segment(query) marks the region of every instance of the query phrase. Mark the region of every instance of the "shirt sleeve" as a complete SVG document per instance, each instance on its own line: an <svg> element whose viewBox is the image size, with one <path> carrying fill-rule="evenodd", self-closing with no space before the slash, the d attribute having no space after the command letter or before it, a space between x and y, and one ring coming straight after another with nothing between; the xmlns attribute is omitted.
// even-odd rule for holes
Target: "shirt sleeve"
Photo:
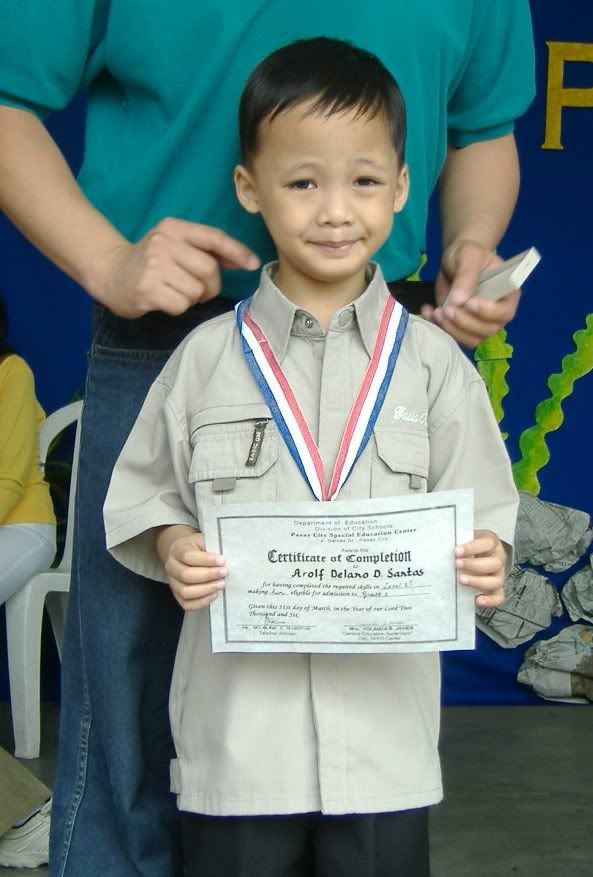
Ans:
<svg viewBox="0 0 593 877"><path fill-rule="evenodd" d="M530 10L528 0L475 0L468 51L450 95L448 106L448 139L453 146L463 147L475 142L501 137L513 131L515 119L526 111L535 94L535 58Z"/></svg>
<svg viewBox="0 0 593 877"><path fill-rule="evenodd" d="M472 488L474 495L474 528L491 530L512 549L518 504L518 494L514 484L510 461L483 381L460 351L452 351L457 354L453 359L446 381L431 412L429 423L430 442L429 491Z"/></svg>
<svg viewBox="0 0 593 877"><path fill-rule="evenodd" d="M107 548L118 561L133 571L151 579L166 582L166 576L155 546L153 528L166 525L186 524L199 529L193 491L188 483L188 475L191 453L185 418L172 404L170 388L158 379L150 390L142 409L114 468L104 507L104 518Z"/></svg>
<svg viewBox="0 0 593 877"><path fill-rule="evenodd" d="M104 65L105 38L111 0L52 0L46 3L35 0L0 0L0 104L27 110L42 118L50 111L62 109L99 74Z"/></svg>
<svg viewBox="0 0 593 877"><path fill-rule="evenodd" d="M18 357L14 356L6 363L0 390L0 523L4 522L11 511L24 494L27 482L36 464L37 440L36 402L33 375L27 364Z"/></svg>

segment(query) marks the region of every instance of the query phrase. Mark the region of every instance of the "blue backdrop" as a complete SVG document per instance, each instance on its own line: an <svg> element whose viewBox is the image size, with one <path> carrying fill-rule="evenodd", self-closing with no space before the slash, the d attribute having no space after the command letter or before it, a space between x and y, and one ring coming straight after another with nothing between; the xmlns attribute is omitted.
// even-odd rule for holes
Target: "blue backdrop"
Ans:
<svg viewBox="0 0 593 877"><path fill-rule="evenodd" d="M541 498L593 512L593 475L589 458L593 380L593 320L591 256L593 186L593 5L589 0L567 0L543 3L532 0L537 58L538 95L528 114L518 123L517 132L523 175L521 197L512 224L500 249L503 255L512 255L534 244L543 255L543 262L527 285L518 316L509 328L507 341L514 347L506 379L510 390L503 400L503 430L508 433L508 448L513 461L521 460L520 436L536 423L536 406L551 396L548 378L561 372L563 358L575 351L574 333L581 330L576 368L579 377L562 405L563 424L545 436L551 460L537 472ZM90 303L80 290L38 253L0 216L1 284L8 300L12 342L27 359L35 372L40 401L48 412L64 404L83 388L90 329ZM451 703L536 703L541 701L514 680L526 647L505 651L480 635L478 650L445 657L445 701ZM68 110L50 119L49 126L74 168L80 163L84 104L79 99ZM43 695L57 697L57 659L48 640L44 652ZM434 276L439 258L438 230L434 209L429 230L429 261L424 277ZM0 671L0 697L8 697L5 660ZM547 638L569 622L566 614L541 636ZM566 576L555 578L561 585Z"/></svg>

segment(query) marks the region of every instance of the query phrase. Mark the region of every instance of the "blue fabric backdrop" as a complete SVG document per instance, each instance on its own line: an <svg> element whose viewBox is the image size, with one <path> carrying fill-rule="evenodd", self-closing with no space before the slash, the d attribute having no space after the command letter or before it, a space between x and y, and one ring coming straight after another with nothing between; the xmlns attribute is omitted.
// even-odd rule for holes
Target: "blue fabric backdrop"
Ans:
<svg viewBox="0 0 593 877"><path fill-rule="evenodd" d="M510 391L503 401L504 413L503 430L509 434L508 447L513 461L520 460L519 436L534 423L536 404L549 397L548 377L561 371L563 357L575 351L574 332L586 328L586 316L593 313L591 257L593 186L593 6L589 0L565 0L561 3L532 0L538 68L538 95L528 114L518 123L517 133L523 172L521 197L513 222L500 249L503 255L512 255L535 244L543 255L542 265L527 285L519 313L507 333L514 350L506 378ZM35 373L40 401L48 412L66 403L83 388L90 327L90 303L78 288L32 249L4 218L0 217L1 284L7 296L13 343L29 361ZM563 403L564 423L545 438L552 458L539 472L540 498L593 512L593 474L590 462L593 373L589 372L575 382L573 391ZM449 703L535 703L542 702L514 680L525 649L503 650L481 635L476 652L450 655L444 660L445 701ZM564 88L577 89L575 106L561 111L561 149L553 148L551 125L546 139L546 119L553 120L554 95L548 99L549 54L571 56L575 45L548 47L548 43L578 44L582 61L568 61L564 67ZM82 149L83 102L79 99L68 110L50 120L50 128L74 167L78 165ZM42 692L51 699L58 695L58 668L55 653L46 637ZM435 276L438 258L438 230L434 209L429 232L429 262L424 276ZM593 322L580 360L583 372L593 365ZM0 672L0 698L8 697L6 665L3 657ZM541 636L548 638L569 622L566 614ZM555 577L559 585L566 577Z"/></svg>

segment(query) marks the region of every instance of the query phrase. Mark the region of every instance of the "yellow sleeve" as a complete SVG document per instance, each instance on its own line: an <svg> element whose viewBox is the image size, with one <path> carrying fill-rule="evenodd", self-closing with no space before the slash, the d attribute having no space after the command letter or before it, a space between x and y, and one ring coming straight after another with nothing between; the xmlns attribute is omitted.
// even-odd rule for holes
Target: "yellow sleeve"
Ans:
<svg viewBox="0 0 593 877"><path fill-rule="evenodd" d="M23 495L27 481L36 463L37 430L36 413L36 402L33 375L27 364L19 357L14 355L7 358L0 368L0 524L5 521L10 512Z"/></svg>

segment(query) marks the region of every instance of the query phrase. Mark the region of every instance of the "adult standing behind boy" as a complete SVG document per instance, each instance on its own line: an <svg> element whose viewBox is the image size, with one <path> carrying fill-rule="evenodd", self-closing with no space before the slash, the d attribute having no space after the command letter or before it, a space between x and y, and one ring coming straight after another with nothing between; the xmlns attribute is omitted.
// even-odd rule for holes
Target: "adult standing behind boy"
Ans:
<svg viewBox="0 0 593 877"><path fill-rule="evenodd" d="M428 197L440 174L444 253L441 297L452 280L458 300L466 301L479 269L488 264L512 213L519 185L513 123L533 98L533 49L527 0L421 0L412 4L403 0L302 0L297 9L289 0L165 4L159 0L55 0L51 5L25 0L16 5L5 0L0 5L0 205L43 252L80 283L99 305L88 376L79 477L78 532L63 668L60 752L54 798L51 874L70 877L99 875L157 877L177 874L167 765L171 749L165 706L179 621L165 593L119 568L105 552L100 512L111 469L147 390L170 350L193 325L228 308L230 299L214 299L220 289L219 266L252 269L271 252L262 225L239 212L228 176L238 154L233 112L248 71L272 48L308 34L328 34L352 40L377 53L397 76L412 110L408 154L415 187L400 223L378 258L388 279L414 273L421 259ZM86 87L88 94L85 157L78 187L41 121ZM499 304L470 302L456 308L454 320L441 322L457 339L474 345L514 316L516 295ZM255 281L238 270L224 275L224 294L232 299L250 292Z"/></svg>
<svg viewBox="0 0 593 877"><path fill-rule="evenodd" d="M482 379L449 336L396 304L374 259L407 201L410 180L405 160L406 112L398 85L376 56L342 41L319 38L295 42L267 56L250 75L240 102L241 163L234 172L238 200L250 214L260 214L274 242L278 260L263 268L258 290L236 310L192 331L156 379L115 467L105 505L107 544L117 559L138 574L167 583L185 612L172 682L170 714L177 756L171 764L171 787L182 813L186 877L429 877L427 808L442 798L438 752L440 673L439 654L334 654L303 647L295 653L212 654L207 606L219 597L228 573L240 575L239 560L205 552L203 536L206 509L228 503L265 502L268 516L292 501L342 500L403 496L473 487L476 533L449 560L481 606L496 606L503 598L505 563L512 544L518 499L509 461ZM393 414L401 409L417 415L403 430ZM382 382L374 378L383 361L389 361ZM235 593L240 582L234 577L227 585ZM343 605L341 592L330 600Z"/></svg>

